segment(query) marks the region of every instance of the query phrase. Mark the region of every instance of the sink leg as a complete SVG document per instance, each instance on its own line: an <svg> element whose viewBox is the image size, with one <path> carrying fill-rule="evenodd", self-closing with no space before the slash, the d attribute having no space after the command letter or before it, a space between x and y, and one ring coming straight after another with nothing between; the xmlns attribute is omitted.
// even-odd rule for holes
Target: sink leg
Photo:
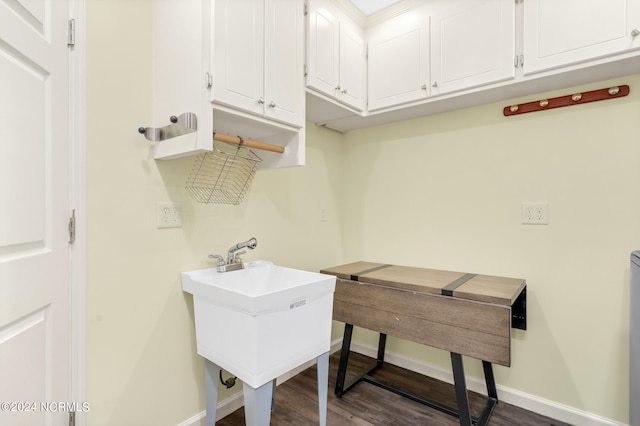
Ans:
<svg viewBox="0 0 640 426"><path fill-rule="evenodd" d="M220 370L220 367L207 359L205 359L205 378L206 400L206 426L215 426L216 418L216 413L218 394L218 378Z"/></svg>
<svg viewBox="0 0 640 426"><path fill-rule="evenodd" d="M273 384L271 380L258 388L253 388L246 384L243 384L244 405L245 413L245 422L247 426L266 426L270 424L271 406L273 391Z"/></svg>
<svg viewBox="0 0 640 426"><path fill-rule="evenodd" d="M329 351L317 357L317 370L318 390L319 412L319 422L320 426L326 426L327 406L328 384Z"/></svg>

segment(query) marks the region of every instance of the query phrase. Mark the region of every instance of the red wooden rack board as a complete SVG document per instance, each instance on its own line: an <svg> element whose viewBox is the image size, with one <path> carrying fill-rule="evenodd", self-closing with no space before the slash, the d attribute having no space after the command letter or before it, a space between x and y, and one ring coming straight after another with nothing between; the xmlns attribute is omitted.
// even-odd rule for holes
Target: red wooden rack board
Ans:
<svg viewBox="0 0 640 426"><path fill-rule="evenodd" d="M507 106L503 110L504 116L509 116L550 109L581 104L598 101L605 100L627 96L630 90L628 85L623 85L569 95L553 98L545 99L537 101Z"/></svg>

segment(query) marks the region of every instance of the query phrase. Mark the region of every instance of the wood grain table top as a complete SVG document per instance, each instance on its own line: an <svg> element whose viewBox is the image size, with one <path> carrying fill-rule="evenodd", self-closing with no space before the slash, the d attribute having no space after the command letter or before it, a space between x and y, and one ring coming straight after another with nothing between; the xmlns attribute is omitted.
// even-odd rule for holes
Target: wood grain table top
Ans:
<svg viewBox="0 0 640 426"><path fill-rule="evenodd" d="M402 290L451 296L457 298L502 305L511 306L527 284L524 279L484 275L462 272L449 271L361 261L324 269L319 272L332 275L340 279L396 288Z"/></svg>

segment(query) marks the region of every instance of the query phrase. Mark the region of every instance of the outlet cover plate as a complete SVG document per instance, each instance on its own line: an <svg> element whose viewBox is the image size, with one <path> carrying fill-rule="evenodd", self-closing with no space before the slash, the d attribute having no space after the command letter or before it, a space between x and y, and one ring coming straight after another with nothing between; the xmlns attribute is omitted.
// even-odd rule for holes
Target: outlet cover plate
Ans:
<svg viewBox="0 0 640 426"><path fill-rule="evenodd" d="M157 202L157 228L165 228L182 227L182 215L181 206L178 204L167 202Z"/></svg>
<svg viewBox="0 0 640 426"><path fill-rule="evenodd" d="M522 204L522 224L547 225L548 223L548 203L544 202L526 202Z"/></svg>

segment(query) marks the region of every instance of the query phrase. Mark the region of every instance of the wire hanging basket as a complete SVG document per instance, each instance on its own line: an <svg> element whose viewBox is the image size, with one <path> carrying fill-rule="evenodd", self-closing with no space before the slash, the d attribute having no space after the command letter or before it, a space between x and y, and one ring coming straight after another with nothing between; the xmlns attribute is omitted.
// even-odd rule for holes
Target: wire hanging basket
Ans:
<svg viewBox="0 0 640 426"><path fill-rule="evenodd" d="M262 159L249 149L242 146L242 139L239 145L213 140L213 150L209 152L198 154L187 180L185 188L195 201L202 203L230 204L239 205L250 186L257 169Z"/></svg>

